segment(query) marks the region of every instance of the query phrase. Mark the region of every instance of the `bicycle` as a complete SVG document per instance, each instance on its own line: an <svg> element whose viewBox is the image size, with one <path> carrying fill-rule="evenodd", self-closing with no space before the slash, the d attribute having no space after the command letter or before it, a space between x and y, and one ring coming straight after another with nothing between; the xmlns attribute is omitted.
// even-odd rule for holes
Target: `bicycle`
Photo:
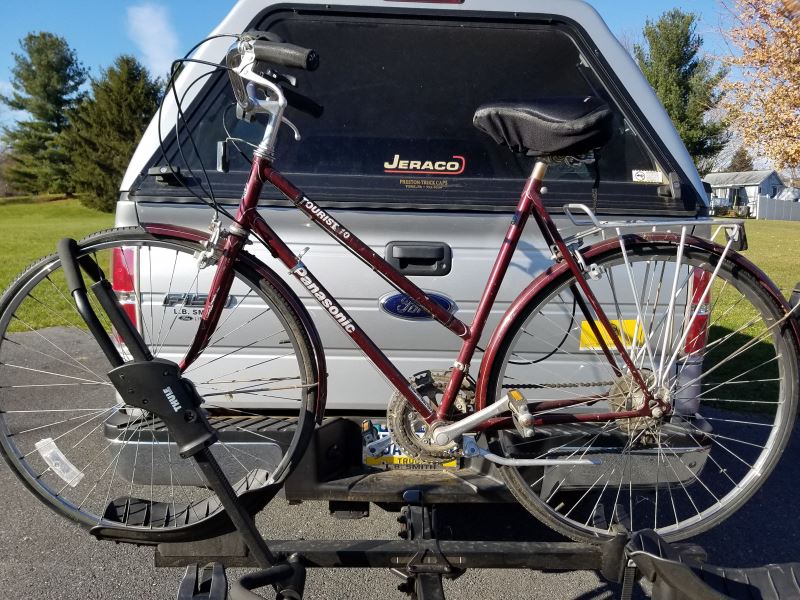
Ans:
<svg viewBox="0 0 800 600"><path fill-rule="evenodd" d="M159 223L96 233L78 242L64 240L57 254L38 260L17 278L0 299L0 448L6 461L34 495L51 508L103 538L151 544L195 539L258 512L276 493L302 455L326 405L326 363L321 341L306 308L282 277L244 248L254 237L276 258L397 390L387 406L387 421L394 440L416 459L440 464L454 459L494 464L508 489L533 516L574 540L606 540L622 525L631 531L648 526L670 541L692 536L719 524L751 497L778 461L793 427L798 404L798 314L767 276L735 250L745 244L741 223L700 220L651 224L600 222L585 205L567 205L564 211L586 230L564 239L540 200L548 163L563 159L587 161L609 140L612 109L600 98L565 98L480 107L474 123L503 146L540 157L524 188L471 325L467 325L394 269L344 225L310 199L274 168L276 138L281 123L298 130L283 116L292 79L273 70L259 75L257 63L314 70L317 53L268 37L240 36L228 55L227 67L240 111L269 117L236 215L225 227L217 212L207 233ZM255 209L264 183L274 186L314 223L463 342L451 371L405 377ZM552 251L553 265L520 293L483 349L478 347L489 311L529 218L533 218ZM148 364L148 376L125 381L125 364ZM697 227L715 228L720 244L689 234ZM214 442L226 428L240 436L235 443ZM221 497L208 481L235 481ZM220 359L237 361L234 371L218 372ZM469 373L477 350L484 353L475 378ZM93 280L94 299L86 293L81 271ZM238 347L223 352L221 342L234 336ZM292 434L288 444L277 440L276 427ZM186 456L203 457L190 468L181 467ZM601 235L603 241L584 248L584 239ZM41 392L62 393L54 405ZM234 396L244 398L244 405L230 406Z"/></svg>

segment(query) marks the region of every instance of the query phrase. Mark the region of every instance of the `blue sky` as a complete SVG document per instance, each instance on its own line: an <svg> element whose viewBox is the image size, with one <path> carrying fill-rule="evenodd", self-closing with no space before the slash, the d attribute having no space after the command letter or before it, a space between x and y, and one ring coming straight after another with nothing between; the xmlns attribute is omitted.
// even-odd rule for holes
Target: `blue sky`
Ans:
<svg viewBox="0 0 800 600"><path fill-rule="evenodd" d="M231 0L83 0L79 3L62 0L39 0L32 3L2 0L0 4L0 93L8 93L13 61L11 53L19 50L18 40L30 31L49 31L63 36L76 51L81 62L95 74L111 63L116 56L123 53L133 54L155 73L166 73L171 58L182 54L214 28L236 2ZM589 0L604 17L615 34L630 38L636 36L648 18L655 19L663 12L675 7L698 13L701 17L700 31L712 51L721 50L722 43L717 31L722 10L717 0ZM5 106L0 106L0 124L8 124L14 117Z"/></svg>

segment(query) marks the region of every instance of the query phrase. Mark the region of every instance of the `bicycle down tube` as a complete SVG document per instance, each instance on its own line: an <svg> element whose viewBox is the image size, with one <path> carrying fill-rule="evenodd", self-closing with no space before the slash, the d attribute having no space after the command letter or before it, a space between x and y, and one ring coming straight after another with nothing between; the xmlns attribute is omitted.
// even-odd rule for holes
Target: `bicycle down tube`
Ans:
<svg viewBox="0 0 800 600"><path fill-rule="evenodd" d="M215 330L231 285L231 268L250 231L254 231L266 244L271 254L282 262L324 310L328 312L379 370L428 424L445 419L468 372L468 368L503 280L529 216L533 214L547 241L556 245L572 270L579 272L579 266L569 252L544 208L539 193L547 167L539 162L527 182L490 274L470 327L433 301L416 285L400 273L356 236L305 195L273 167L270 159L256 154L234 223L229 230L206 303L198 333L181 366L185 369L197 358ZM464 341L439 406L434 412L419 396L405 377L285 243L256 211L264 181L270 183L325 232L395 288L407 295L438 322ZM625 349L590 290L583 288L588 300L613 343L645 394L649 393ZM597 337L612 367L616 367L611 350L598 332ZM592 327L596 330L597 324L589 316L589 310L582 297L580 305ZM618 418L622 413L611 413L601 417ZM646 404L635 416L650 410Z"/></svg>

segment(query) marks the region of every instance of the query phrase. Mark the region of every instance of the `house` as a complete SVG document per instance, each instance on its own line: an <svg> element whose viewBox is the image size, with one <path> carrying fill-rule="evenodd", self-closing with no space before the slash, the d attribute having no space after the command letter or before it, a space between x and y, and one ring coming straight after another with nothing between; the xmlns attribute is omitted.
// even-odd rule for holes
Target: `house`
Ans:
<svg viewBox="0 0 800 600"><path fill-rule="evenodd" d="M772 170L723 173L713 173L706 175L704 179L712 188L712 207L732 207L754 205L760 197L776 198L785 188L783 181L776 171Z"/></svg>

